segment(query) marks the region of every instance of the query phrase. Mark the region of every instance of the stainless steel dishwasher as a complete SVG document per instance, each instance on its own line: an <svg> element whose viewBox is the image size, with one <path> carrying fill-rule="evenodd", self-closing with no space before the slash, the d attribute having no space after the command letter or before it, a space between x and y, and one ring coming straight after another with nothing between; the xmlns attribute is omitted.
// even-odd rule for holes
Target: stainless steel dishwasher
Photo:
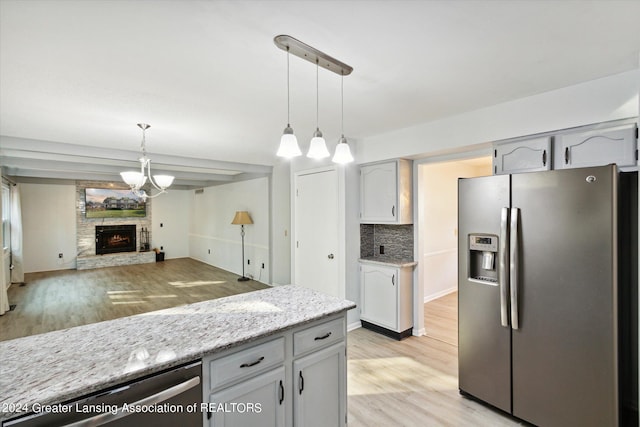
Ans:
<svg viewBox="0 0 640 427"><path fill-rule="evenodd" d="M202 389L201 385L202 363L198 361L130 382L69 402L49 407L51 412L39 411L16 419L5 421L3 427L15 426L24 427L40 426L55 427L85 427L107 425L111 427L151 426L155 427L202 426L203 421L200 405L202 398Z"/></svg>

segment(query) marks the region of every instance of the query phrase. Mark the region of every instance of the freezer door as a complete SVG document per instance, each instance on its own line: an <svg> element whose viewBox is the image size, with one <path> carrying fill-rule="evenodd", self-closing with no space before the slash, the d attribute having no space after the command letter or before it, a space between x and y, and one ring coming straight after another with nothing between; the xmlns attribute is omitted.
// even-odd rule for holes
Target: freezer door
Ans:
<svg viewBox="0 0 640 427"><path fill-rule="evenodd" d="M616 194L617 172L615 166L601 167L512 175L512 206L519 209L517 232L519 267L516 311L520 327L512 330L513 385L513 415L540 426L618 426L617 348L616 219Z"/></svg>
<svg viewBox="0 0 640 427"><path fill-rule="evenodd" d="M458 282L459 356L459 387L462 392L467 393L505 411L511 412L510 355L510 330L508 326L507 308L501 301L506 302L506 292L501 295L500 281L504 278L499 273L499 265L505 252L507 240L501 234L501 223L506 226L501 215L509 205L509 175L494 176L459 180L458 233ZM470 235L497 235L499 251L496 262L497 283L470 280ZM473 255L481 259L483 253L479 251ZM478 260L476 266L483 263Z"/></svg>

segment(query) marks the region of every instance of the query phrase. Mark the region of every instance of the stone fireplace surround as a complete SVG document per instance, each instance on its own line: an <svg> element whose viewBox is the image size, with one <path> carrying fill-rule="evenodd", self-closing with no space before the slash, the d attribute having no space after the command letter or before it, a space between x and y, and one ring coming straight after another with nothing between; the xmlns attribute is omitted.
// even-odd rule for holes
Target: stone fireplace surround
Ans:
<svg viewBox="0 0 640 427"><path fill-rule="evenodd" d="M142 218L123 218L119 219L85 218L85 188L102 188L125 189L129 188L123 183L99 181L76 181L76 201L77 247L77 269L82 270L103 267L138 264L155 262L155 252L151 251L144 252L140 251L97 255L95 242L96 234L96 226L107 225L135 225L138 237L142 227L151 230L152 220L151 213L152 199L147 199L147 216Z"/></svg>

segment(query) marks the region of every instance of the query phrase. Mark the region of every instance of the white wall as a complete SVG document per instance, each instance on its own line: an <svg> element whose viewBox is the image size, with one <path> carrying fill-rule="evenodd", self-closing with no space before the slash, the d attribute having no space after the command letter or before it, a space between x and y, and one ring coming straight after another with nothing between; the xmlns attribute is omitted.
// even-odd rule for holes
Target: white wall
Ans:
<svg viewBox="0 0 640 427"><path fill-rule="evenodd" d="M189 210L193 191L169 189L167 193L153 199L151 206L152 212L152 223L151 232L152 248L161 248L165 253L165 259L189 257L189 224L191 217Z"/></svg>
<svg viewBox="0 0 640 427"><path fill-rule="evenodd" d="M634 70L612 76L508 102L380 135L364 138L358 145L357 163L363 163L399 157L422 157L456 151L468 151L472 145L583 125L637 116L638 112L638 93L640 89L640 70Z"/></svg>
<svg viewBox="0 0 640 427"><path fill-rule="evenodd" d="M291 283L291 217L290 184L290 161L282 160L274 166L271 179L271 239L272 285L282 285Z"/></svg>
<svg viewBox="0 0 640 427"><path fill-rule="evenodd" d="M231 224L236 211L247 210L251 216L254 224L245 226L245 276L251 276L264 283L269 283L269 268L270 264L269 247L269 228L271 223L269 209L269 177L205 188L203 194L197 194L193 191L190 192L190 207L189 256L193 258L237 274L242 274L242 258L240 226ZM246 264L248 260L252 261L250 265ZM263 262L266 268L260 268Z"/></svg>
<svg viewBox="0 0 640 427"><path fill-rule="evenodd" d="M24 273L68 269L73 269L76 265L76 190L75 185L58 185L21 183L21 195L23 222L23 245ZM58 258L59 253L63 253L63 258Z"/></svg>
<svg viewBox="0 0 640 427"><path fill-rule="evenodd" d="M422 164L418 166L419 170L419 183L416 196L419 204L419 218L421 231L418 242L422 256L419 260L423 269L424 302L432 300L457 290L457 260L458 234L457 213L458 204L457 197L458 177L473 177L491 174L491 157L485 157L482 165L475 162L461 161Z"/></svg>

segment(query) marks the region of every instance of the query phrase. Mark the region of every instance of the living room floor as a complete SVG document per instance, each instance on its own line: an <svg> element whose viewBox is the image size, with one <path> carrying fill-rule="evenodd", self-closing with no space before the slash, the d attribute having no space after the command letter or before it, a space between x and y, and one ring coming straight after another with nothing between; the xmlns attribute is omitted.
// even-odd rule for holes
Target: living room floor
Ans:
<svg viewBox="0 0 640 427"><path fill-rule="evenodd" d="M180 258L157 263L101 268L89 270L63 270L25 274L25 286L14 284L8 290L9 303L16 306L14 310L0 317L0 341L53 331L187 304L268 288L265 284L255 281L237 282L239 276L190 258Z"/></svg>

